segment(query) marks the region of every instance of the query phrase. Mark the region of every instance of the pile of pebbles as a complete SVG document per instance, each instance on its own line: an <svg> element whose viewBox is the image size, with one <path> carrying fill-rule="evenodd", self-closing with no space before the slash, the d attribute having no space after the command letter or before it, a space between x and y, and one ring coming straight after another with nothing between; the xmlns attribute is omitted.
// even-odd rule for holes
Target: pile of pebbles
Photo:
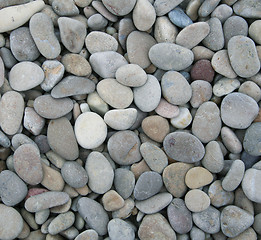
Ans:
<svg viewBox="0 0 261 240"><path fill-rule="evenodd" d="M82 240L189 240L252 240L261 239L261 75L260 71L261 49L261 0L51 0L0 0L0 146L0 239L51 240L69 239Z"/></svg>

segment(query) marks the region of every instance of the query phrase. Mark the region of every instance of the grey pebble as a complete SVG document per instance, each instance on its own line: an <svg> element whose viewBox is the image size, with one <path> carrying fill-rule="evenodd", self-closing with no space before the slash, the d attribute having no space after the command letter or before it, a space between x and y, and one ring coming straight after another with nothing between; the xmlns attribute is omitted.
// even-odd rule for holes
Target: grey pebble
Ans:
<svg viewBox="0 0 261 240"><path fill-rule="evenodd" d="M98 13L95 14L89 17L87 23L90 28L94 30L100 30L104 29L107 25L108 24L108 20L100 14Z"/></svg>
<svg viewBox="0 0 261 240"><path fill-rule="evenodd" d="M1 47L3 48L0 48L0 55L6 68L10 69L11 68L17 63L17 61L15 57L13 55L10 49L5 47Z"/></svg>
<svg viewBox="0 0 261 240"><path fill-rule="evenodd" d="M133 229L130 224L129 224L125 221L118 218L117 218L110 220L107 227L108 227L108 233L111 240L116 240L120 239L133 240L135 239L135 233Z"/></svg>
<svg viewBox="0 0 261 240"><path fill-rule="evenodd" d="M8 137L1 131L0 132L0 145L4 147L5 148L6 148L10 147L11 143Z"/></svg>
<svg viewBox="0 0 261 240"><path fill-rule="evenodd" d="M207 0L203 2L198 11L199 16L202 17L206 17L211 14L214 9L216 8L220 1L221 0Z"/></svg>
<svg viewBox="0 0 261 240"><path fill-rule="evenodd" d="M117 16L122 16L126 15L131 12L134 7L136 3L136 0L119 0L121 1L115 0L102 0L102 2L107 9L112 13Z"/></svg>
<svg viewBox="0 0 261 240"><path fill-rule="evenodd" d="M261 16L261 5L259 1L257 0L239 0L233 5L233 9L236 14L242 16L242 17L251 18L260 18Z"/></svg>
<svg viewBox="0 0 261 240"><path fill-rule="evenodd" d="M155 0L154 5L154 6L157 16L162 16L164 15L179 5L182 1L183 0Z"/></svg>
<svg viewBox="0 0 261 240"><path fill-rule="evenodd" d="M72 16L77 15L79 14L79 10L75 4L73 0L53 0L52 3L52 7L55 12L60 16Z"/></svg>
<svg viewBox="0 0 261 240"><path fill-rule="evenodd" d="M261 130L261 124L260 122L256 122L256 123L251 124L249 128L247 130L244 137L243 146L245 151L249 154L253 156L261 156L260 138L259 138Z"/></svg>

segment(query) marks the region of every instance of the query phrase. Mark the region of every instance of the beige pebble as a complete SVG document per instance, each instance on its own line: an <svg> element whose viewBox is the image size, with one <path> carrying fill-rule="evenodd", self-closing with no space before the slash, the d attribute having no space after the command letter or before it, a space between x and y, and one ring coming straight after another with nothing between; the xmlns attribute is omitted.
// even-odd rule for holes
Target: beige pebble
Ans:
<svg viewBox="0 0 261 240"><path fill-rule="evenodd" d="M196 167L192 168L186 173L185 180L186 185L190 188L193 189L199 188L205 186L209 184L213 181L213 175L206 169L202 167Z"/></svg>

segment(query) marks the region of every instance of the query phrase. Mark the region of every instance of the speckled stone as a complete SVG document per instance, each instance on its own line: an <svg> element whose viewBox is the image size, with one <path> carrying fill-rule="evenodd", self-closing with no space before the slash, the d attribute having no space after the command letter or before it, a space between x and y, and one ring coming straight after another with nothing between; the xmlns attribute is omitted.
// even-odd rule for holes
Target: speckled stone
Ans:
<svg viewBox="0 0 261 240"><path fill-rule="evenodd" d="M259 1L257 0L250 0L242 1L244 0L239 0L233 5L233 9L236 14L242 16L242 17L251 18L260 18L261 16L261 6Z"/></svg>
<svg viewBox="0 0 261 240"><path fill-rule="evenodd" d="M102 198L102 202L105 210L108 211L114 211L118 210L124 206L124 200L117 192L113 190L110 190L104 194Z"/></svg>
<svg viewBox="0 0 261 240"><path fill-rule="evenodd" d="M204 192L198 189L192 189L186 193L184 200L187 208L192 212L200 212L206 210L210 205L210 199L208 195Z"/></svg>
<svg viewBox="0 0 261 240"><path fill-rule="evenodd" d="M238 90L238 92L243 93L251 97L257 101L258 103L261 99L261 90L259 86L255 83L252 81L244 81L246 82L242 83Z"/></svg>
<svg viewBox="0 0 261 240"><path fill-rule="evenodd" d="M126 15L131 12L135 5L136 1L137 0L132 0L130 1L126 0L122 1L104 0L102 0L103 3L106 8L112 13L117 16L122 16Z"/></svg>
<svg viewBox="0 0 261 240"><path fill-rule="evenodd" d="M220 1L221 0L207 0L203 2L198 11L199 16L202 17L206 17L210 15L212 11L216 8Z"/></svg>
<svg viewBox="0 0 261 240"><path fill-rule="evenodd" d="M135 238L135 234L134 230L131 225L127 222L121 219L117 218L110 220L107 227L108 229L108 234L111 240L123 239L130 240L134 239Z"/></svg>
<svg viewBox="0 0 261 240"><path fill-rule="evenodd" d="M162 97L159 103L159 104L155 110L156 113L161 116L167 118L173 118L178 116L179 114L179 108L177 106L173 105L168 102L163 98Z"/></svg>
<svg viewBox="0 0 261 240"><path fill-rule="evenodd" d="M73 0L66 0L62 1L58 0L53 0L52 3L52 7L56 13L60 16L72 16L77 15L79 14L79 10L76 6Z"/></svg>
<svg viewBox="0 0 261 240"><path fill-rule="evenodd" d="M245 151L249 154L253 156L260 156L261 154L260 142L259 138L261 122L257 122L252 124L251 124L249 128L247 130L244 137L243 146Z"/></svg>
<svg viewBox="0 0 261 240"><path fill-rule="evenodd" d="M168 14L169 19L170 19L173 24L181 28L184 28L189 25L193 23L193 22L184 12L180 7L176 7L175 9L171 10Z"/></svg>
<svg viewBox="0 0 261 240"><path fill-rule="evenodd" d="M92 29L93 30L102 30L107 26L108 22L108 20L100 14L95 12L95 13L91 15L88 19L87 23L88 27Z"/></svg>
<svg viewBox="0 0 261 240"><path fill-rule="evenodd" d="M227 127L222 127L221 131L221 135L222 141L226 148L232 153L237 154L241 153L242 149L242 144L236 135L233 131L233 130Z"/></svg>
<svg viewBox="0 0 261 240"><path fill-rule="evenodd" d="M202 104L210 99L212 95L212 87L210 83L206 81L202 80L196 80L191 83L192 95L190 101L190 103L193 108L197 108Z"/></svg>
<svg viewBox="0 0 261 240"><path fill-rule="evenodd" d="M210 82L212 82L214 77L215 72L211 65L211 63L209 60L203 59L198 61L193 65L193 66L191 70L191 78L194 80L204 80Z"/></svg>
<svg viewBox="0 0 261 240"><path fill-rule="evenodd" d="M233 11L233 9L231 7L224 3L225 4L221 4L215 8L215 10L211 13L211 17L215 17L219 19L221 21L222 25L227 19L228 18L232 15Z"/></svg>
<svg viewBox="0 0 261 240"><path fill-rule="evenodd" d="M224 77L225 78L222 78L215 83L213 87L213 92L215 96L220 97L224 96L234 91L240 87L240 81L237 79L232 79Z"/></svg>

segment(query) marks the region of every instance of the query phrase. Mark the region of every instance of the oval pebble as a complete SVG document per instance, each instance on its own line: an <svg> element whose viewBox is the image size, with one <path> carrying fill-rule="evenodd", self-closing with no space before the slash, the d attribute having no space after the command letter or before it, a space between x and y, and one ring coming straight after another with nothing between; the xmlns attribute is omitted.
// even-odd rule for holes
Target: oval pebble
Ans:
<svg viewBox="0 0 261 240"><path fill-rule="evenodd" d="M240 87L240 81L236 79L222 78L216 82L213 87L213 92L215 96L220 97L228 94L232 92L238 88Z"/></svg>
<svg viewBox="0 0 261 240"><path fill-rule="evenodd" d="M80 233L75 239L76 240L98 240L98 235L96 231L92 229L87 229L89 230L86 230Z"/></svg>
<svg viewBox="0 0 261 240"><path fill-rule="evenodd" d="M100 14L98 13L91 15L88 19L87 23L88 27L92 29L93 30L100 30L104 29L107 25L108 24L108 20Z"/></svg>
<svg viewBox="0 0 261 240"><path fill-rule="evenodd" d="M84 148L89 149L95 148L99 146L103 143L106 138L107 134L107 127L103 119L97 114L93 112L85 112L80 115L76 120L74 128L75 134L78 144ZM98 131L96 130L99 129Z"/></svg>
<svg viewBox="0 0 261 240"><path fill-rule="evenodd" d="M179 114L179 108L177 106L173 105L168 102L163 98L162 97L156 109L155 110L156 113L161 116L167 118L173 118L178 116Z"/></svg>
<svg viewBox="0 0 261 240"><path fill-rule="evenodd" d="M125 0L121 1L107 0L102 0L103 3L106 8L112 13L117 16L122 16L126 15L131 12L135 5L136 4L136 0Z"/></svg>
<svg viewBox="0 0 261 240"><path fill-rule="evenodd" d="M212 87L210 83L206 81L202 80L196 80L191 83L192 95L190 101L190 103L193 108L197 108L202 104L205 102L209 101L212 95Z"/></svg>
<svg viewBox="0 0 261 240"><path fill-rule="evenodd" d="M191 189L194 189L199 188L205 186L209 184L213 181L213 175L206 169L202 167L194 167L190 169L189 169L187 173L186 172L185 181L186 185Z"/></svg>
<svg viewBox="0 0 261 240"><path fill-rule="evenodd" d="M175 9L171 10L168 14L168 16L171 22L178 27L183 28L184 28L193 23L193 22L184 12L180 7L176 7Z"/></svg>
<svg viewBox="0 0 261 240"><path fill-rule="evenodd" d="M131 32L135 30L135 27L131 18L122 18L119 22L118 39L119 42L121 46L125 51L126 49L126 41L128 36Z"/></svg>
<svg viewBox="0 0 261 240"><path fill-rule="evenodd" d="M166 14L167 13L171 10L178 6L182 1L183 0L156 0L154 3L154 7L156 11L157 16L161 16Z"/></svg>
<svg viewBox="0 0 261 240"><path fill-rule="evenodd" d="M117 22L118 19L117 16L116 16L107 10L103 3L99 1L93 1L91 2L92 6L96 9L95 10L105 17L107 19L112 22Z"/></svg>
<svg viewBox="0 0 261 240"><path fill-rule="evenodd" d="M213 69L210 61L206 59L204 59L197 61L192 67L191 72L190 72L192 80L204 80L210 82L212 82L214 78L215 73L214 69Z"/></svg>
<svg viewBox="0 0 261 240"><path fill-rule="evenodd" d="M261 130L260 125L261 127L261 123L260 122L256 122L256 123L251 124L249 128L247 129L244 137L243 146L245 151L249 154L253 156L260 156L261 154L261 147L259 135Z"/></svg>
<svg viewBox="0 0 261 240"><path fill-rule="evenodd" d="M36 185L40 183L42 181L43 177L43 172L41 162L40 153L38 148L31 144L23 144L15 150L13 157L14 164L14 168L19 177L25 181L27 183L31 185Z"/></svg>
<svg viewBox="0 0 261 240"><path fill-rule="evenodd" d="M115 211L121 209L124 205L124 200L117 192L113 190L110 190L104 194L102 198L102 202L105 210L108 211Z"/></svg>
<svg viewBox="0 0 261 240"><path fill-rule="evenodd" d="M258 33L259 31L260 33L260 29L261 25L260 26L261 21L259 20L254 21L250 26L249 29L249 35L253 41L254 40L257 44L261 44L261 39Z"/></svg>
<svg viewBox="0 0 261 240"><path fill-rule="evenodd" d="M124 220L117 218L110 220L107 227L108 229L108 234L111 240L116 240L121 239L132 240L135 238L135 234L134 230L131 225L124 221Z"/></svg>
<svg viewBox="0 0 261 240"><path fill-rule="evenodd" d="M261 90L259 86L255 83L252 81L244 81L246 82L242 83L238 90L238 92L243 93L251 97L256 101L259 102L261 99Z"/></svg>
<svg viewBox="0 0 261 240"><path fill-rule="evenodd" d="M226 148L232 153L237 154L241 153L242 149L242 144L234 132L230 128L226 127L222 127L221 131L221 135L222 141Z"/></svg>
<svg viewBox="0 0 261 240"><path fill-rule="evenodd" d="M171 118L171 120L170 122L172 126L179 129L183 129L187 127L192 121L192 116L188 108L183 107L179 107L179 115L177 117Z"/></svg>
<svg viewBox="0 0 261 240"><path fill-rule="evenodd" d="M237 2L233 5L233 9L236 14L247 18L260 18L261 16L260 12L261 8L260 3L258 0L248 0L242 1L242 0Z"/></svg>
<svg viewBox="0 0 261 240"><path fill-rule="evenodd" d="M194 189L187 192L184 199L186 206L191 212L200 212L206 210L210 205L210 199L206 193L198 189Z"/></svg>
<svg viewBox="0 0 261 240"><path fill-rule="evenodd" d="M216 8L220 1L221 0L205 0L207 1L203 2L198 11L199 16L202 17L206 17L211 14L212 11Z"/></svg>
<svg viewBox="0 0 261 240"><path fill-rule="evenodd" d="M214 11L211 13L211 17L215 17L219 19L220 20L222 24L232 15L233 11L233 9L229 6L226 4L220 4L220 5L216 7Z"/></svg>

